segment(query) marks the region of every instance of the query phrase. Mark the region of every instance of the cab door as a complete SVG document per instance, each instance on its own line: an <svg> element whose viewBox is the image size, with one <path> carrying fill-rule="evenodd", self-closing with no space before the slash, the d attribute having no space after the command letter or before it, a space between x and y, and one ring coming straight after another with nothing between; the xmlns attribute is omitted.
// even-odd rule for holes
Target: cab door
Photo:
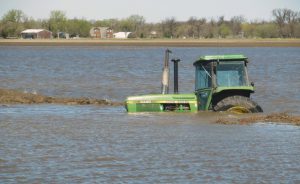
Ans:
<svg viewBox="0 0 300 184"><path fill-rule="evenodd" d="M208 110L211 102L212 93L213 85L212 86L213 83L212 62L208 62L210 63L203 63L196 65L196 72L195 78L196 76L195 83L195 91L198 101L198 110Z"/></svg>

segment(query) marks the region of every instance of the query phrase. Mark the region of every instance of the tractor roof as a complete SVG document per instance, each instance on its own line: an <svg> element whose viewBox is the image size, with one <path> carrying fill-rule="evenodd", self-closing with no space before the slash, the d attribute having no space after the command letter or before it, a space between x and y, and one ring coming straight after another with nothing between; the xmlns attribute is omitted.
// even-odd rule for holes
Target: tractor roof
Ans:
<svg viewBox="0 0 300 184"><path fill-rule="evenodd" d="M213 61L232 61L241 60L245 60L248 58L243 55L211 55L207 56L201 56L195 63L194 61L194 65L198 63Z"/></svg>

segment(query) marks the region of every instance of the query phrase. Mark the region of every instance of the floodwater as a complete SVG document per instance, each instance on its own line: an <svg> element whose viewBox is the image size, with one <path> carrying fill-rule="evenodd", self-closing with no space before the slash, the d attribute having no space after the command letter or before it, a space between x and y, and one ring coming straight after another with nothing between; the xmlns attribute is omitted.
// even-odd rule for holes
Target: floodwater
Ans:
<svg viewBox="0 0 300 184"><path fill-rule="evenodd" d="M43 105L16 105L0 106L0 183L300 183L300 127L291 125L264 123L249 125L220 125L211 123L220 116L232 116L218 113L153 113L127 114L123 106L118 107L90 105L83 106L75 105L41 104ZM86 97L104 99L120 102L130 95L159 93L164 50L162 47L34 47L0 46L0 88L17 90L59 97ZM193 62L201 55L231 53L242 53L249 57L249 74L257 89L252 98L268 113L275 112L287 112L299 115L300 111L300 48L177 48L170 48L173 52L171 57L178 57L182 60L179 64L179 91L185 93L194 91L194 73Z"/></svg>

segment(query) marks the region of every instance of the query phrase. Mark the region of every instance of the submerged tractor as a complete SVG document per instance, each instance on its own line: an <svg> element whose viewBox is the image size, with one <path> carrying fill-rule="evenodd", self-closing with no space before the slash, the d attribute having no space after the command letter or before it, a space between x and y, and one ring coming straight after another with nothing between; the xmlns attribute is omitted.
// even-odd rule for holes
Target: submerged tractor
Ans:
<svg viewBox="0 0 300 184"><path fill-rule="evenodd" d="M174 94L169 94L169 54L171 51L167 49L165 53L165 58L162 79L162 89L161 94L155 94L135 96L131 96L126 99L125 105L128 112L167 112L171 111L180 112L191 112L211 110L214 111L225 111L237 113L252 113L263 112L262 108L256 103L250 99L250 94L254 92L254 84L249 82L248 72L247 71L248 59L243 55L217 55L200 57L197 61L194 62L195 70L195 92L191 94L178 94L178 65L179 59L171 59L174 63Z"/></svg>

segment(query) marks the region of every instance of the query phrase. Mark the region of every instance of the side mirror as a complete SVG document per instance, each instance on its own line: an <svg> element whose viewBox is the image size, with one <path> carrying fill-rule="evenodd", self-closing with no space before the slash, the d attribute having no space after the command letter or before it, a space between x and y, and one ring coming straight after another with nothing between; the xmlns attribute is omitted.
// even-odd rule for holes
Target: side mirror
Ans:
<svg viewBox="0 0 300 184"><path fill-rule="evenodd" d="M252 83L251 81L251 86L255 87L253 86L255 86L253 81Z"/></svg>

